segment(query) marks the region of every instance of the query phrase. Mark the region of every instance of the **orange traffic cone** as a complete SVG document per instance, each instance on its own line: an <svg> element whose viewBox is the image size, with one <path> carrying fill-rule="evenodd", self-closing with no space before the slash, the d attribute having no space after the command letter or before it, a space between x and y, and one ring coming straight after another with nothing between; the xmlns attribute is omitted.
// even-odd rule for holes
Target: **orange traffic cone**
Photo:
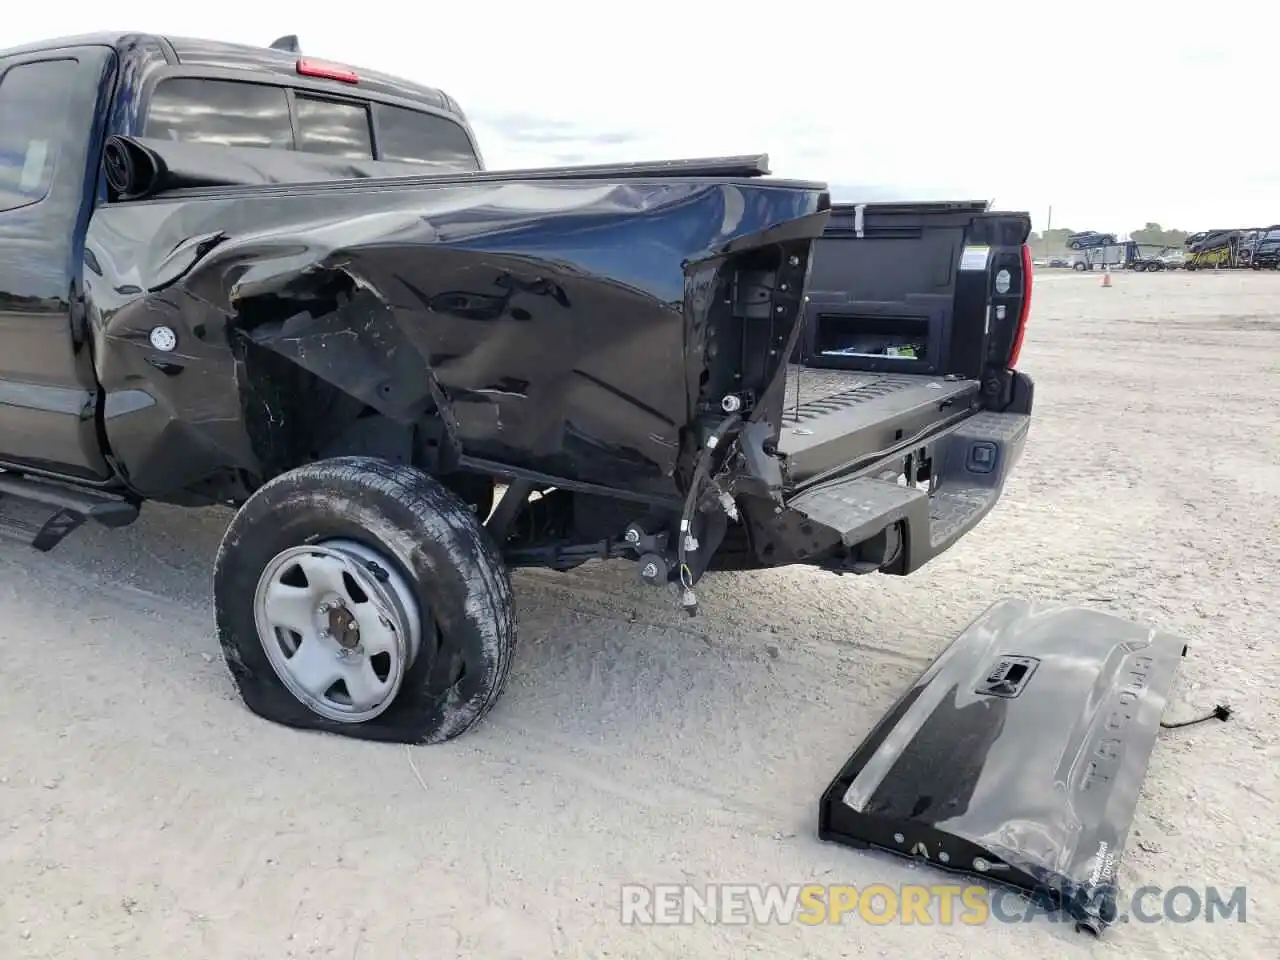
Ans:
<svg viewBox="0 0 1280 960"><path fill-rule="evenodd" d="M1110 288L1112 284L1111 276L1109 270L1104 272L1104 276L1102 282L1102 287L1106 288Z"/></svg>

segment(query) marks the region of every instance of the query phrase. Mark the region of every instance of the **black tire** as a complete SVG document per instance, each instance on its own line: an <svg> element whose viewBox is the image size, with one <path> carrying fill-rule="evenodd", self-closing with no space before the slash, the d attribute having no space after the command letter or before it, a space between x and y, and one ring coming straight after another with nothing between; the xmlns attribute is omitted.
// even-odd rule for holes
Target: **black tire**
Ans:
<svg viewBox="0 0 1280 960"><path fill-rule="evenodd" d="M508 678L517 632L509 575L495 546L469 506L433 478L414 468L365 457L341 457L306 465L275 478L252 495L235 516L223 538L215 561L214 594L217 628L226 663L245 705L255 714L281 725L385 742L436 743L452 739L479 722L496 702ZM312 711L284 687L267 657L255 624L253 599L259 577L271 559L286 548L339 537L360 542L398 564L424 614L422 645L393 703L381 714L360 724L331 720Z"/></svg>

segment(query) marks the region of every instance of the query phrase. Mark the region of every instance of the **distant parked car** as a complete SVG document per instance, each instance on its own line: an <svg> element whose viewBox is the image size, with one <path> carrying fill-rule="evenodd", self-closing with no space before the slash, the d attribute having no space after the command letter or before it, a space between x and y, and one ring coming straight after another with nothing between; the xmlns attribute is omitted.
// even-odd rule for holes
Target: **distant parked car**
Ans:
<svg viewBox="0 0 1280 960"><path fill-rule="evenodd" d="M1069 236L1067 243L1068 249L1075 250L1080 250L1113 245L1117 243L1117 235L1100 233L1095 231L1082 231Z"/></svg>

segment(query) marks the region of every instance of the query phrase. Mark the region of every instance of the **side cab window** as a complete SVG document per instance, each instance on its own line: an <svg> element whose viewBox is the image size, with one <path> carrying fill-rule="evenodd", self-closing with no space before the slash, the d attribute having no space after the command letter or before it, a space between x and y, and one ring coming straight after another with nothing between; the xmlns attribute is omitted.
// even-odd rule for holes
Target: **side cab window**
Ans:
<svg viewBox="0 0 1280 960"><path fill-rule="evenodd" d="M66 139L68 110L80 75L78 60L68 58L52 58L6 65L0 61L0 212L14 210L40 202L48 195Z"/></svg>

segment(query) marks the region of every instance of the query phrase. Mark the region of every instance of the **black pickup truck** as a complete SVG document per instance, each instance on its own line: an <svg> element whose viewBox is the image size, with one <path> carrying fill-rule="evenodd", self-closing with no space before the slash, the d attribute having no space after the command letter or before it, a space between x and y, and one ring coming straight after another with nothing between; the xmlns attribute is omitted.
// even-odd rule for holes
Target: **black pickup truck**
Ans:
<svg viewBox="0 0 1280 960"><path fill-rule="evenodd" d="M1030 303L1029 217L975 203L832 206L826 185L770 177L765 156L488 172L466 116L446 93L377 73L310 59L285 43L263 48L135 34L80 36L0 52L0 504L5 532L46 551L87 519L117 528L133 521L146 501L236 508L216 558L213 599L225 660L249 709L279 723L373 739L434 743L458 735L483 716L503 689L517 636L508 569L533 565L566 570L592 559L622 558L693 613L697 581L708 571L802 563L838 572L910 574L971 530L994 504L1028 434L1033 382L1015 370Z"/></svg>

